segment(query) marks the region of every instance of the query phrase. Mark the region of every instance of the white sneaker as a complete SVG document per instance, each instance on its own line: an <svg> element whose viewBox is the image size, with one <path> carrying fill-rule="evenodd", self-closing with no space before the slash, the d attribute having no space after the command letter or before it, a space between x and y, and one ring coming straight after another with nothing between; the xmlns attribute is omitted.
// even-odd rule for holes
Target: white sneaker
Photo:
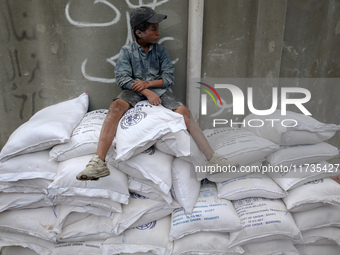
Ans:
<svg viewBox="0 0 340 255"><path fill-rule="evenodd" d="M221 172L226 172L226 166L227 168L227 169L231 167L238 167L239 165L238 163L231 161L225 158L221 155L217 153L214 153L212 158L207 162L208 169L210 174L220 173Z"/></svg>
<svg viewBox="0 0 340 255"><path fill-rule="evenodd" d="M86 166L86 168L76 176L76 179L79 180L83 181L90 180L97 180L101 177L104 177L110 175L110 171L107 166L105 162L100 159L98 155L95 155L89 162Z"/></svg>

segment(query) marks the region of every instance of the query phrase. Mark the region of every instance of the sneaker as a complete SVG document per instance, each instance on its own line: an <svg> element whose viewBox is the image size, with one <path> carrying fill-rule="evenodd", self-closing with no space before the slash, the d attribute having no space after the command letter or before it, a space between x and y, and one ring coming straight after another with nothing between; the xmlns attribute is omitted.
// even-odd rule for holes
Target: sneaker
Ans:
<svg viewBox="0 0 340 255"><path fill-rule="evenodd" d="M105 162L100 159L98 155L95 155L89 162L86 166L86 168L75 177L77 178L75 179L84 181L89 180L97 180L101 177L104 177L110 175L110 171L107 166Z"/></svg>
<svg viewBox="0 0 340 255"><path fill-rule="evenodd" d="M210 174L211 174L222 172L226 172L224 171L223 170L223 166L232 167L238 167L239 165L239 164L232 161L228 160L221 155L216 153L214 153L212 158L207 162L207 166L211 167L209 168L208 169ZM212 167L214 167L214 171L210 171Z"/></svg>

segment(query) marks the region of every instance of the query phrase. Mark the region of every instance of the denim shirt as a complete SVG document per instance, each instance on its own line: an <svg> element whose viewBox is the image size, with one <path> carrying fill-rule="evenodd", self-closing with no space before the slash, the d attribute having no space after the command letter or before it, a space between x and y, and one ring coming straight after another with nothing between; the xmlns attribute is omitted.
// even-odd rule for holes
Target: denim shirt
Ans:
<svg viewBox="0 0 340 255"><path fill-rule="evenodd" d="M150 87L149 89L154 92L160 97L167 89L171 91L171 87L174 83L174 68L169 55L164 47L157 43L151 45L147 55L144 49L135 41L131 43L123 46L120 52L118 60L115 69L115 76L117 85L121 87L124 91L126 89L131 90L133 80L140 80L149 81L163 79L163 86L160 88L154 88Z"/></svg>

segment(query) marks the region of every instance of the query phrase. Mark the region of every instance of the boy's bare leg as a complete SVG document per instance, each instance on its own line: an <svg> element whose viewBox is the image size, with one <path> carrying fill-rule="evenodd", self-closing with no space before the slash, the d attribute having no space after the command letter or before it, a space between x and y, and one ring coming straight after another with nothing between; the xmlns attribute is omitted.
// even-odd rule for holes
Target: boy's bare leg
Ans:
<svg viewBox="0 0 340 255"><path fill-rule="evenodd" d="M98 178L106 176L110 174L110 172L105 162L105 158L115 136L118 124L120 119L125 112L130 107L129 103L121 99L117 99L110 105L108 113L103 123L100 135L96 154L90 161L84 170L78 174L76 178L79 180L97 180Z"/></svg>
<svg viewBox="0 0 340 255"><path fill-rule="evenodd" d="M188 109L184 106L180 106L174 111L181 114L184 116L185 123L188 130L199 148L205 156L208 161L208 163L212 165L219 164L234 166L238 166L238 164L234 162L230 161L215 153L211 147L206 137L196 122L192 117L189 109Z"/></svg>
<svg viewBox="0 0 340 255"><path fill-rule="evenodd" d="M202 131L198 125L193 119L189 110L184 106L180 106L174 111L184 116L185 123L188 130L199 148L205 156L207 160L210 160L213 156L214 152L208 142L205 136Z"/></svg>
<svg viewBox="0 0 340 255"><path fill-rule="evenodd" d="M121 99L118 99L111 103L108 113L103 123L99 139L96 155L98 155L101 160L104 161L107 153L112 143L116 133L117 128L119 121L124 113L129 109L130 105L129 103Z"/></svg>

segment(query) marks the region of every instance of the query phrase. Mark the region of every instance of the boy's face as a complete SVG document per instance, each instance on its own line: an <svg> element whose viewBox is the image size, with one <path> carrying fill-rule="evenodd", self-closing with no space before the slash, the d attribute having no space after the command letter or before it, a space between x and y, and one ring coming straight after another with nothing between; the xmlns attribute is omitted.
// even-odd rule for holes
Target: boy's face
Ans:
<svg viewBox="0 0 340 255"><path fill-rule="evenodd" d="M141 42L146 43L156 43L158 41L160 33L159 30L159 24L151 24L147 29L146 31L142 32L141 33L141 37L139 41L141 44Z"/></svg>

